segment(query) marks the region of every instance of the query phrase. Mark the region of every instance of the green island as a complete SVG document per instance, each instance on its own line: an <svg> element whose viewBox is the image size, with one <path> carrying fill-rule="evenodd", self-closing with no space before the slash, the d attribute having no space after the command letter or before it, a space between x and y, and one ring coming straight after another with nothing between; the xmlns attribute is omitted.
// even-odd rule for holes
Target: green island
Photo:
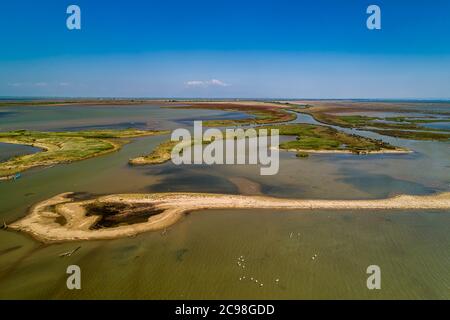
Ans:
<svg viewBox="0 0 450 320"><path fill-rule="evenodd" d="M418 140L432 140L445 141L450 139L450 130L444 129L435 129L422 126L419 124L442 122L449 122L450 118L438 119L420 119L405 117L388 117L384 118L359 115L340 115L327 112L319 108L308 107L304 108L296 108L290 110L300 113L310 114L316 121L326 124L343 127L372 131L380 134L394 137Z"/></svg>
<svg viewBox="0 0 450 320"><path fill-rule="evenodd" d="M298 156L303 158L305 152L349 152L357 154L362 154L374 152L387 152L402 151L406 152L406 150L391 145L380 140L368 138L342 132L330 127L308 124L287 124L285 125L277 125L258 128L261 129L268 129L270 131L274 129L279 130L279 134L283 136L295 136L296 140L284 142L280 144L280 149L299 152Z"/></svg>
<svg viewBox="0 0 450 320"><path fill-rule="evenodd" d="M369 131L375 132L379 134L404 139L423 140L446 141L450 140L450 132L447 133L439 131L441 132L421 131L399 130L390 129L384 130L376 129L372 129Z"/></svg>
<svg viewBox="0 0 450 320"><path fill-rule="evenodd" d="M173 150L182 154L184 148L188 147L193 145L195 141L193 138L191 141L184 142L174 141L168 140L158 145L150 154L130 159L128 163L131 165L151 165L162 164L171 160L171 155ZM204 145L207 145L211 143L211 141L204 140L200 142ZM174 150L174 148L178 148L180 150Z"/></svg>
<svg viewBox="0 0 450 320"><path fill-rule="evenodd" d="M400 152L409 152L407 150L393 146L380 140L371 139L355 135L351 135L326 126L306 124L281 124L279 125L264 126L256 128L257 132L263 129L267 129L269 133L275 129L279 130L279 135L284 136L292 136L296 140L284 142L280 144L280 149L285 151L296 152L298 157L306 157L310 153L352 153L356 154ZM170 160L172 149L180 142L168 140L160 144L150 154L128 160L130 165L148 165L161 164ZM185 147L192 145L193 141L186 143ZM209 144L211 141L202 141L203 144Z"/></svg>
<svg viewBox="0 0 450 320"><path fill-rule="evenodd" d="M126 130L104 130L69 132L43 132L22 130L7 132L0 132L0 142L33 146L44 150L41 152L15 157L0 163L0 175L5 181L13 175L34 167L41 166L46 166L77 161L101 155L118 150L123 145L127 143L126 138L130 138L162 134L167 134L167 131L124 129Z"/></svg>
<svg viewBox="0 0 450 320"><path fill-rule="evenodd" d="M166 162L171 159L171 154L172 150L178 142L169 140L160 144L149 154L134 158L129 160L129 165L138 165L157 164L161 164Z"/></svg>

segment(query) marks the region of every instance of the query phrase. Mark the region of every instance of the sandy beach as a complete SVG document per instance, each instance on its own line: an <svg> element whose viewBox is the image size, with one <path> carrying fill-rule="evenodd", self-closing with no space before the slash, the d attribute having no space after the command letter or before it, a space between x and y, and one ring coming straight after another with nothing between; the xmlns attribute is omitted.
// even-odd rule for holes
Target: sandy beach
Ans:
<svg viewBox="0 0 450 320"><path fill-rule="evenodd" d="M386 199L368 200L318 200L296 199L283 199L263 196L187 193L135 194L120 194L103 196L95 199L76 201L71 198L72 193L64 193L39 203L32 207L27 216L12 224L8 228L28 233L42 242L57 242L77 240L111 239L134 236L144 232L164 229L174 224L185 214L196 210L209 209L273 209L282 210L297 209L312 210L319 209L342 210L360 210L369 209L373 210L434 209L450 209L450 192L426 196L402 195ZM100 217L95 215L86 216L86 206L93 204L132 204L136 206L149 206L162 212L152 216L145 222L126 225L110 228L92 229Z"/></svg>

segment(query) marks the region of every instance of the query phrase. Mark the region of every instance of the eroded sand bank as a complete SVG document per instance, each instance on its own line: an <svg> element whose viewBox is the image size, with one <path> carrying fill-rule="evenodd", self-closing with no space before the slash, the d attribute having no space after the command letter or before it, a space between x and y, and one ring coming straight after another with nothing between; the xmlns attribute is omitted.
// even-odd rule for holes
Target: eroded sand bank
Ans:
<svg viewBox="0 0 450 320"><path fill-rule="evenodd" d="M197 210L206 209L301 209L309 210L314 209L330 209L337 210L348 209L352 210L371 209L385 210L392 209L434 209L445 210L450 209L450 192L435 195L421 196L402 195L387 199L371 200L317 200L295 199L283 199L261 196L226 195L221 194L177 193L145 194L121 194L104 196L94 199L78 201L72 198L72 193L61 194L37 204L32 208L27 216L9 226L10 229L26 232L41 241L46 242L79 240L110 239L132 236L148 231L164 229L172 225L186 213ZM150 216L146 222L122 225L116 227L95 229L93 227L101 217L94 215L87 215L86 205L94 204L131 204L136 207L141 204L146 206L151 205L156 210L162 210L161 213Z"/></svg>

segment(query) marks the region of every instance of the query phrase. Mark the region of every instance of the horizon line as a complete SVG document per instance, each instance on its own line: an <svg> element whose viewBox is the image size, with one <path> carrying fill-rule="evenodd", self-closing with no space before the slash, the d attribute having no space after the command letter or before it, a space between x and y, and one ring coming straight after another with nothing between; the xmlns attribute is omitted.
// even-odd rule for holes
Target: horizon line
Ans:
<svg viewBox="0 0 450 320"><path fill-rule="evenodd" d="M270 100L268 101L279 100L293 101L298 100L362 100L375 101L380 100L389 101L450 101L450 97L429 97L425 98L411 97L379 97L375 98L371 97L356 97L336 98L330 97L324 98L302 97L258 97L169 97L156 97L134 96L31 96L4 96L0 95L0 100L37 100L50 99L61 100L74 99L78 100L91 99L102 100L100 99L121 100L139 99L144 100L241 100L245 101L260 100Z"/></svg>

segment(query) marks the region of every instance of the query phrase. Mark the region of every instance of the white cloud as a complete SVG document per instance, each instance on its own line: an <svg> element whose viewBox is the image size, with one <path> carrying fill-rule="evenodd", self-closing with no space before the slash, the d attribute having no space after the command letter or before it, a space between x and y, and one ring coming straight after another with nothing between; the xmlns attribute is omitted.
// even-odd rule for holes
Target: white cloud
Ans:
<svg viewBox="0 0 450 320"><path fill-rule="evenodd" d="M231 85L217 79L212 79L210 80L205 80L207 81L199 80L193 80L185 82L185 84L186 86L191 88L198 87L206 88L209 87L227 87Z"/></svg>
<svg viewBox="0 0 450 320"><path fill-rule="evenodd" d="M45 82L39 81L41 82L18 82L8 83L8 86L13 87L41 87L56 86L65 87L70 86L70 83L66 82L51 83Z"/></svg>
<svg viewBox="0 0 450 320"><path fill-rule="evenodd" d="M191 80L193 81L188 81L184 84L189 87L194 87L205 86L205 82L203 81Z"/></svg>
<svg viewBox="0 0 450 320"><path fill-rule="evenodd" d="M30 86L43 87L48 86L48 83L46 82L36 82L32 83L28 82L17 82L13 83L9 83L8 85L13 87Z"/></svg>
<svg viewBox="0 0 450 320"><path fill-rule="evenodd" d="M20 87L24 84L17 82L15 83L10 83L7 85L14 87Z"/></svg>

